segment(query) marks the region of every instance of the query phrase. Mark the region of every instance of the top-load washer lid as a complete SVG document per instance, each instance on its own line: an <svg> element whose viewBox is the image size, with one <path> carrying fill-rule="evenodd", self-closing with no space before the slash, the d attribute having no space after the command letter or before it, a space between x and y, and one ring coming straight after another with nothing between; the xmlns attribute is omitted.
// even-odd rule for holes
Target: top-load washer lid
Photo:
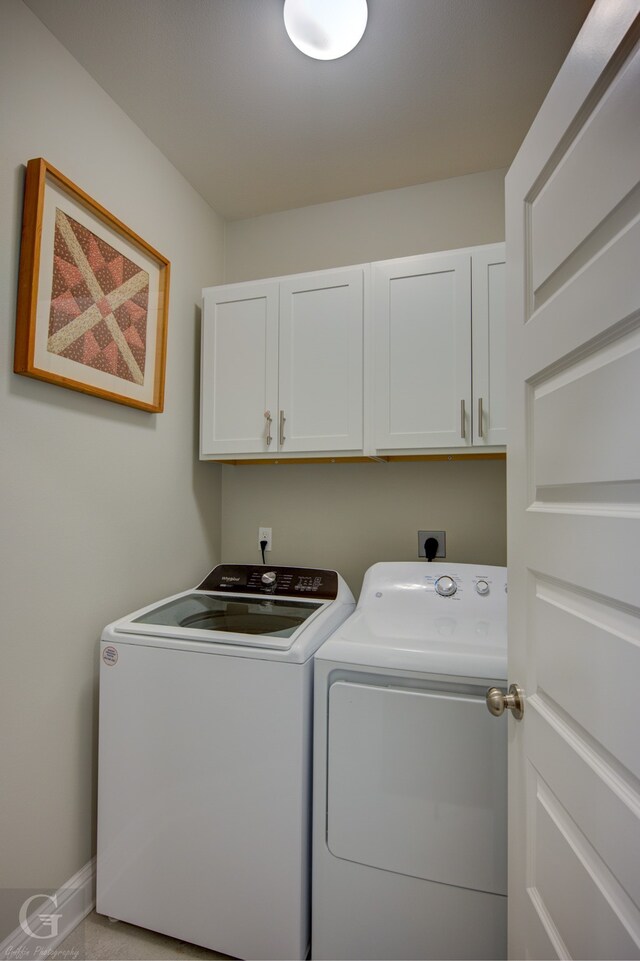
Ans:
<svg viewBox="0 0 640 961"><path fill-rule="evenodd" d="M195 589L181 593L135 612L104 629L103 640L171 646L177 641L201 650L216 645L251 648L285 652L290 650L304 630L320 635L312 650L353 610L354 602L351 593L336 572L316 569L241 565L218 565ZM322 617L329 607L332 616ZM324 626L317 626L321 617Z"/></svg>
<svg viewBox="0 0 640 961"><path fill-rule="evenodd" d="M506 588L506 571L505 567L421 562L378 563L367 571L356 610L315 655L319 659L366 666L468 678L504 679L507 671Z"/></svg>
<svg viewBox="0 0 640 961"><path fill-rule="evenodd" d="M323 606L321 602L306 602L287 599L254 597L237 594L226 596L202 592L189 592L132 619L131 625L148 625L173 629L181 632L212 632L205 635L205 639L213 639L213 633L247 635L245 642L253 646L288 647L288 643L281 643L279 639L289 639L301 626L310 617ZM216 643L220 643L221 638L215 638Z"/></svg>

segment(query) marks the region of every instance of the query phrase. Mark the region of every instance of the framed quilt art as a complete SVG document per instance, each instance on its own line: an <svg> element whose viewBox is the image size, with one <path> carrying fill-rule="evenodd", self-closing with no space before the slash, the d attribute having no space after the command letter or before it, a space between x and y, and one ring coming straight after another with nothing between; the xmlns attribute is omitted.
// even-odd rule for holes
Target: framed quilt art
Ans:
<svg viewBox="0 0 640 961"><path fill-rule="evenodd" d="M163 411L170 262L41 157L28 162L25 189L17 308L14 371L19 373L151 412Z"/></svg>

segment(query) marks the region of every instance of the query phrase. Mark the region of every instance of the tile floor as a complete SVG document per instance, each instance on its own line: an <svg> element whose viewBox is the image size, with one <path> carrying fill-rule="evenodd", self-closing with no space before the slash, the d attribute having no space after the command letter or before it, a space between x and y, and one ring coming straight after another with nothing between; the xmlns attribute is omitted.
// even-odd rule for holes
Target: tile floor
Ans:
<svg viewBox="0 0 640 961"><path fill-rule="evenodd" d="M227 959L227 956L123 922L111 922L105 917L93 911L57 948L54 957L71 961L182 961L186 959L201 959L207 961L218 959Z"/></svg>

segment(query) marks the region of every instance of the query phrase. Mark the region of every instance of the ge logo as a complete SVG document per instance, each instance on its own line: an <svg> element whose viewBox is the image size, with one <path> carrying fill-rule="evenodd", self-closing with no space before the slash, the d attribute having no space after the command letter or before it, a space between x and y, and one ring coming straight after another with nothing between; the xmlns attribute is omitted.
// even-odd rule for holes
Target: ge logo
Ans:
<svg viewBox="0 0 640 961"><path fill-rule="evenodd" d="M38 899L42 899L51 903L57 909L57 895L52 896L39 894L35 894L28 898L22 905L19 912L19 922L22 929L28 936L37 939L48 939L57 937L58 933L58 922L62 915L46 913L36 915L42 926L49 929L49 933L43 934L37 934L31 929L28 918L29 909L32 903Z"/></svg>

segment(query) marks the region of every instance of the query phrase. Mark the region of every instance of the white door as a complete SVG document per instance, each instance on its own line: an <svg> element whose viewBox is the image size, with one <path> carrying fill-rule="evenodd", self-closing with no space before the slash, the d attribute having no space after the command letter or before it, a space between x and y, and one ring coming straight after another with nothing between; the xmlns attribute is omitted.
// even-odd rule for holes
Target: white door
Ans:
<svg viewBox="0 0 640 961"><path fill-rule="evenodd" d="M277 280L209 288L203 294L201 373L201 456L223 454L276 451L276 423L278 399L278 326L279 290Z"/></svg>
<svg viewBox="0 0 640 961"><path fill-rule="evenodd" d="M640 958L640 491L640 69L638 0L597 0L507 177L508 353L509 450L508 454L509 678L527 691L523 721L510 719L509 953L511 958Z"/></svg>
<svg viewBox="0 0 640 961"><path fill-rule="evenodd" d="M280 287L280 363L278 425L278 450L283 451L329 451L363 449L363 339L364 267L356 267L288 278L282 281Z"/></svg>
<svg viewBox="0 0 640 961"><path fill-rule="evenodd" d="M507 441L506 418L507 414L506 393L506 289L505 244L496 244L480 248L472 252L472 379L473 445L505 445Z"/></svg>
<svg viewBox="0 0 640 961"><path fill-rule="evenodd" d="M377 263L372 266L374 325L375 446L378 450L459 447L471 444L471 271L469 254L452 252Z"/></svg>

